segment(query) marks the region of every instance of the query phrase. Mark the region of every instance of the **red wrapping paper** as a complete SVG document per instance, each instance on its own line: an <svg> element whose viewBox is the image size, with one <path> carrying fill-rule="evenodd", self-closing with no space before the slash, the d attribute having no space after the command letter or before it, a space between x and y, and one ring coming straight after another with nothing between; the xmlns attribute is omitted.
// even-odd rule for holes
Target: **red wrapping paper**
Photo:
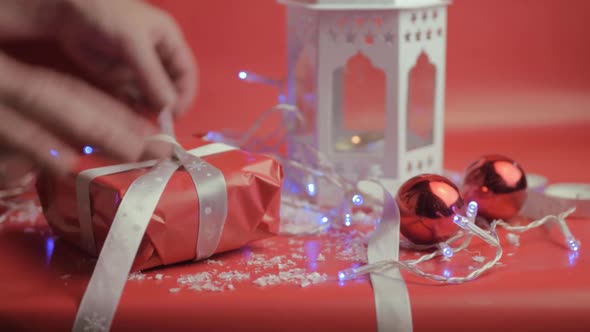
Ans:
<svg viewBox="0 0 590 332"><path fill-rule="evenodd" d="M201 157L206 161L216 167L223 173L227 186L228 214L216 253L237 249L249 242L262 239L277 234L279 225L280 189L283 175L280 164L269 157L250 153L239 150L232 150L227 152ZM172 177L166 187L151 219L139 249L132 270L139 270L191 260L195 259L199 222L199 210L197 194L190 175L181 167ZM89 155L83 157L75 172L64 178L42 175L37 182L38 194L48 223L55 233L74 245L82 248L80 228L76 198L76 180L79 172L93 168L111 165L114 163L98 155ZM149 171L149 167L98 177L93 180L90 187L92 218L92 226L98 251L102 248L118 207L127 189L135 179ZM179 141L185 149L189 150L210 143L197 138L190 138Z"/></svg>

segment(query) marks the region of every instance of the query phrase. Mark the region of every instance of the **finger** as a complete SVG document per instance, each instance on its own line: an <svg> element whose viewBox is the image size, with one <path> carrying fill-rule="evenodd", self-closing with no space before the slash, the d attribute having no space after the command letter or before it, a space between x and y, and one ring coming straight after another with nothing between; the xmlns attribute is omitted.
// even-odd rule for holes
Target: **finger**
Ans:
<svg viewBox="0 0 590 332"><path fill-rule="evenodd" d="M8 82L0 80L6 85L4 89L0 86L0 91L4 91L13 107L19 110L28 117L43 125L58 136L62 136L70 142L81 145L91 145L98 148L116 158L125 161L137 161L143 152L145 137L158 131L145 120L133 113L133 111L110 96L75 78L43 69L28 67L15 62L12 67L4 68L9 77L15 78Z"/></svg>
<svg viewBox="0 0 590 332"><path fill-rule="evenodd" d="M125 49L125 53L131 67L134 68L139 85L144 95L153 108L158 111L166 107L175 103L177 96L173 84L156 52L155 46L149 39L135 38L131 38L126 42Z"/></svg>
<svg viewBox="0 0 590 332"><path fill-rule="evenodd" d="M168 72L174 83L177 93L177 99L174 111L175 114L183 114L188 110L196 97L198 88L198 69L192 52L181 32L174 23L168 33L164 35L158 45L158 52Z"/></svg>
<svg viewBox="0 0 590 332"><path fill-rule="evenodd" d="M105 91L107 91L120 100L134 108L139 108L137 105L145 103L141 91L137 86L134 72L125 61L114 56L104 53L100 53L87 46L71 44L65 44L65 49L74 62L78 64L95 84Z"/></svg>
<svg viewBox="0 0 590 332"><path fill-rule="evenodd" d="M78 157L74 150L50 132L46 130L40 125L21 115L15 110L5 105L0 104L0 138L3 144L25 155L51 171L60 175L66 174L71 171L76 164Z"/></svg>

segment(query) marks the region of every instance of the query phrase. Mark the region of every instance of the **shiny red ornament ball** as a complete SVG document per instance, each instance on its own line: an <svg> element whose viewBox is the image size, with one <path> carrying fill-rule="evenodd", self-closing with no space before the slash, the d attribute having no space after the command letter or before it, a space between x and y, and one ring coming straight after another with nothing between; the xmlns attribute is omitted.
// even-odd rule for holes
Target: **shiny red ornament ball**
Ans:
<svg viewBox="0 0 590 332"><path fill-rule="evenodd" d="M402 234L411 241L416 244L428 245L446 241L458 231L458 227L453 221L454 214L463 208L464 202L458 188L447 178L432 174L425 174L411 178L400 187L396 196L396 202L400 210L400 229Z"/></svg>
<svg viewBox="0 0 590 332"><path fill-rule="evenodd" d="M513 160L507 157L499 155L486 155L474 162L467 168L462 190L463 196L466 201L475 201L478 205L478 215L484 217L490 221L496 219L500 219L507 220L517 215L526 200L527 179L524 171L520 165Z"/></svg>

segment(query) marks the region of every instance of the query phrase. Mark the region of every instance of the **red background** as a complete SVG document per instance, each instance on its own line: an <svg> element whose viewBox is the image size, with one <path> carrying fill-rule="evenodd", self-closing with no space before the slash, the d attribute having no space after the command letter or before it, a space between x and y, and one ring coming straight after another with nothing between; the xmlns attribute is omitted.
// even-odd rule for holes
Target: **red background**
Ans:
<svg viewBox="0 0 590 332"><path fill-rule="evenodd" d="M448 10L447 88L447 130L472 126L535 126L568 122L584 122L590 127L590 78L590 2L585 0L556 1L552 0L456 0ZM206 130L225 127L242 128L266 108L275 103L277 94L271 87L246 84L237 80L237 72L243 69L278 78L283 77L286 71L285 32L285 9L273 0L230 0L200 1L156 0L152 2L170 12L180 23L200 65L201 75L200 96L192 111L180 125L182 130Z"/></svg>

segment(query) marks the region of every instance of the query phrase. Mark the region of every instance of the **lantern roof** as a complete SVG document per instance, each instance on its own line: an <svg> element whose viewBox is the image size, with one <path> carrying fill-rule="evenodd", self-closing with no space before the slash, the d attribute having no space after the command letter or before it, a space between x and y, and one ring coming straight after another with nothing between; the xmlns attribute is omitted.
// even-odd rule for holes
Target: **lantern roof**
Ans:
<svg viewBox="0 0 590 332"><path fill-rule="evenodd" d="M382 9L409 9L427 7L445 5L449 5L452 0L278 0L279 3L290 6L297 6L319 10L359 10Z"/></svg>

